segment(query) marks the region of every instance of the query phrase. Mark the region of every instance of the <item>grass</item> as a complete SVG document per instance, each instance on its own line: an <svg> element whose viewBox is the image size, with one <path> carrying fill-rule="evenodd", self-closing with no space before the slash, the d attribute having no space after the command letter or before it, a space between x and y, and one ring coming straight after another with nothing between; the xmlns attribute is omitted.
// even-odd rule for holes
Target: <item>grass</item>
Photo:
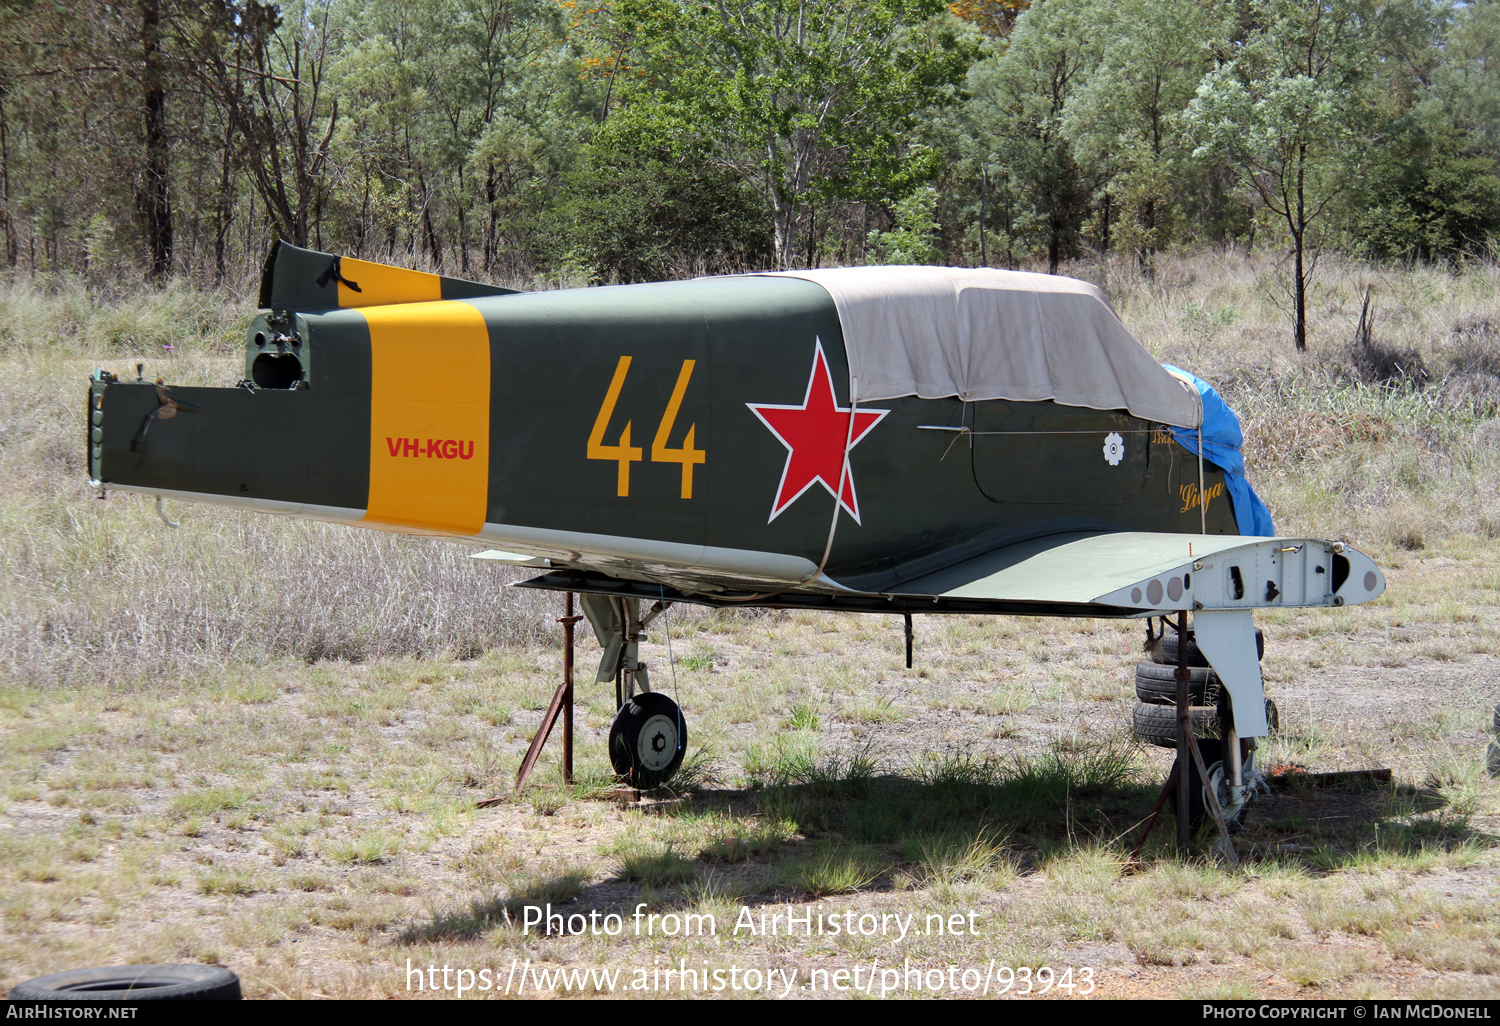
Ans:
<svg viewBox="0 0 1500 1026"><path fill-rule="evenodd" d="M816 732L822 719L809 705L800 704L794 707L785 724L788 730L804 730Z"/></svg>
<svg viewBox="0 0 1500 1026"><path fill-rule="evenodd" d="M170 802L169 809L171 814L183 819L205 816L228 810L240 808L249 800L249 795L244 791L237 788L211 788L200 791L177 795Z"/></svg>
<svg viewBox="0 0 1500 1026"><path fill-rule="evenodd" d="M326 860L335 865L371 865L381 863L400 849L400 838L377 830L354 839L334 841L320 852Z"/></svg>
<svg viewBox="0 0 1500 1026"><path fill-rule="evenodd" d="M799 889L812 898L820 898L858 891L870 885L880 874L880 869L866 859L854 854L830 852L814 858L797 869L794 878Z"/></svg>
<svg viewBox="0 0 1500 1026"><path fill-rule="evenodd" d="M1019 869L1015 856L989 831L982 831L977 837L969 838L942 835L920 839L916 872L913 876L913 886L932 888L940 898L951 898L971 886L997 890L1003 888L1017 877Z"/></svg>
<svg viewBox="0 0 1500 1026"><path fill-rule="evenodd" d="M637 881L647 886L664 886L686 883L696 879L699 873L699 866L692 860L675 853L669 848L658 851L632 852L621 857L621 878L628 881Z"/></svg>

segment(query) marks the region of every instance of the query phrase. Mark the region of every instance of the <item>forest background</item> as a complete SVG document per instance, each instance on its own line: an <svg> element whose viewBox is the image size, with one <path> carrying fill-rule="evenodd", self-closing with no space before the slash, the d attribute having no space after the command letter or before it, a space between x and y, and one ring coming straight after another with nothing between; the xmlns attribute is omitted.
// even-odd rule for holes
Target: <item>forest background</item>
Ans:
<svg viewBox="0 0 1500 1026"><path fill-rule="evenodd" d="M0 0L0 269L78 276L105 293L175 280L245 291L273 239L473 278L523 284L639 281L735 270L873 262L1045 267L1090 254L1127 253L1148 280L1164 250L1231 246L1274 252L1296 348L1306 345L1306 293L1320 252L1385 262L1492 260L1500 218L1500 5L1490 0L1049 0L1034 4L982 0L328 0L275 4L244 0L139 0L129 3Z"/></svg>

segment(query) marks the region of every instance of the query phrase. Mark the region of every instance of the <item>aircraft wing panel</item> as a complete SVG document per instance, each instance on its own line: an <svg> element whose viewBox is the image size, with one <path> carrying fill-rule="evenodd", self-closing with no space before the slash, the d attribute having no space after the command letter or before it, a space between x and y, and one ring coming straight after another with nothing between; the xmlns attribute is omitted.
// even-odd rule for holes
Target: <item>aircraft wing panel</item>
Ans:
<svg viewBox="0 0 1500 1026"><path fill-rule="evenodd" d="M1183 609L1246 609L1297 606L1332 606L1371 601L1384 591L1384 578L1369 559L1340 543L1320 540L1137 532L1081 532L1045 537L1003 547L904 584L898 594L974 600L1098 605L1137 610L1140 615Z"/></svg>

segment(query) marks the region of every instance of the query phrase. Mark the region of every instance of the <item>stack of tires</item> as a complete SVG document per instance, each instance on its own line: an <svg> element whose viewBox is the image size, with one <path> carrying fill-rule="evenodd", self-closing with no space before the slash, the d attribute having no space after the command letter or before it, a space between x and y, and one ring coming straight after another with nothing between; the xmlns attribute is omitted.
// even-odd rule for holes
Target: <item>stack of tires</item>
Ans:
<svg viewBox="0 0 1500 1026"><path fill-rule="evenodd" d="M1220 804L1231 830L1236 828L1245 810L1244 799L1233 805L1226 785L1221 738L1230 716L1231 705L1227 691L1188 631L1186 660L1190 674L1189 684L1190 724ZM1177 689L1176 672L1179 656L1179 637L1169 632L1152 653L1152 661L1139 663L1136 673L1136 690L1138 701L1133 718L1134 735L1144 743L1176 749L1179 731L1176 704ZM1199 825L1209 814L1204 781L1195 764L1189 764L1189 821ZM1273 732L1278 728L1278 714L1274 703L1267 699L1265 708L1268 724ZM1258 628L1256 632L1257 657L1264 658L1264 636ZM1253 764L1253 750L1246 761L1247 768ZM1175 788L1170 800L1176 808Z"/></svg>
<svg viewBox="0 0 1500 1026"><path fill-rule="evenodd" d="M1134 735L1144 743L1175 749L1178 741L1176 705L1177 684L1175 674L1179 659L1179 637L1168 631L1153 651L1151 661L1139 663L1136 672L1136 690L1138 701L1133 717ZM1228 699L1219 679L1194 641L1191 629L1187 634L1187 662L1190 670L1189 697L1193 735L1200 738L1216 738L1222 735L1221 708L1227 717ZM1256 632L1257 656L1264 657L1264 636L1258 628ZM1268 706L1268 716L1275 707Z"/></svg>

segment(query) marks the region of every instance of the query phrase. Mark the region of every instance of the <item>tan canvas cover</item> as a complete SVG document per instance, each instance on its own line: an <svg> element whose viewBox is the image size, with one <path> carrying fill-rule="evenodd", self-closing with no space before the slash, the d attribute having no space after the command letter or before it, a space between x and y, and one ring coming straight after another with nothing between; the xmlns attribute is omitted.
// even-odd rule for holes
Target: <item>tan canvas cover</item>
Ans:
<svg viewBox="0 0 1500 1026"><path fill-rule="evenodd" d="M829 292L837 308L849 360L853 391L860 403L913 395L925 398L1052 400L1064 405L1125 410L1144 419L1187 428L1197 427L1202 417L1198 392L1163 369L1125 328L1098 288L1080 280L1044 274L988 269L902 266L836 268L778 273L815 282Z"/></svg>

